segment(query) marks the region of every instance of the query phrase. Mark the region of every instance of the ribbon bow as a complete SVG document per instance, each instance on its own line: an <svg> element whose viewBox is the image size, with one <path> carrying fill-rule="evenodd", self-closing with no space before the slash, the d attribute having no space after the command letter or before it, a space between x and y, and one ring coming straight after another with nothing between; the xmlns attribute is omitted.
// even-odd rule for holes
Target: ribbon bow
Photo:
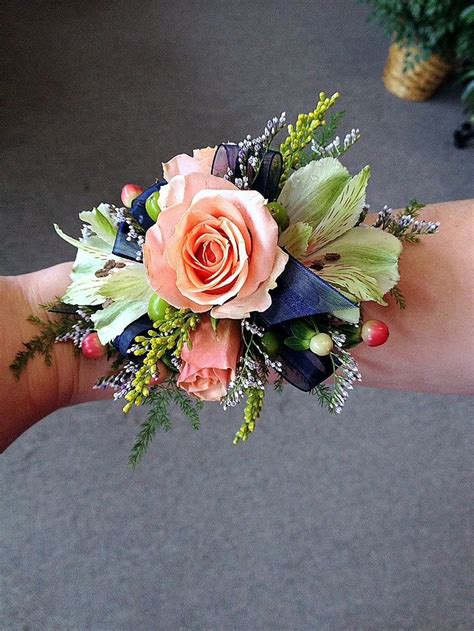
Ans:
<svg viewBox="0 0 474 631"><path fill-rule="evenodd" d="M268 311L254 314L254 320L265 328L275 330L282 338L290 334L291 321L295 319L347 309L357 308L357 306L290 255L289 260L283 272L278 278L278 287L271 291L272 303ZM241 172L240 149L238 145L229 143L219 145L216 151L211 172L218 177L247 176L250 189L259 191L268 201L273 201L277 193L282 172L283 160L280 152L267 150L256 173L250 164L246 168L246 173ZM333 373L333 363L329 357L320 357L309 351L295 351L283 345L277 358L283 365L283 377L294 386L304 391L309 391ZM152 322L146 315L129 325L113 342L122 355L127 355L135 337L145 332L152 327ZM128 224L124 222L119 228L113 250L114 254L130 259L136 260L140 250L138 243L130 237ZM166 180L160 180L144 191L132 204L131 214L146 231L153 223L145 209L146 198L166 184Z"/></svg>

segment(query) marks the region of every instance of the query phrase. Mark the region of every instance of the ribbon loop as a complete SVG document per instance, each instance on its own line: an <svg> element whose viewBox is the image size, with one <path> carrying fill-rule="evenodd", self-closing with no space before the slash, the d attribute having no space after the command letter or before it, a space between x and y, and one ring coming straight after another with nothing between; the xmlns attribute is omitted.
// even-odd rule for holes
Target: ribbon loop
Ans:
<svg viewBox="0 0 474 631"><path fill-rule="evenodd" d="M249 186L252 190L256 190L262 194L268 201L273 201L278 191L278 187L281 176L283 165L283 160L280 152L272 150L267 150L261 163L257 174L249 164L247 168L247 173L241 173L241 168L239 162L240 147L236 144L226 143L218 146L216 152L211 170L212 174L218 177L226 177L230 170L234 178L237 177L247 176L249 181Z"/></svg>
<svg viewBox="0 0 474 631"><path fill-rule="evenodd" d="M252 184L252 189L258 190L267 201L273 201L276 196L283 168L283 160L280 152L270 150L266 152L260 168Z"/></svg>
<svg viewBox="0 0 474 631"><path fill-rule="evenodd" d="M329 313L340 310L357 309L356 305L306 267L297 261L294 257L290 256L287 265L277 281L277 288L271 291L272 304L266 311L257 315L258 318L267 328L290 320L320 314Z"/></svg>
<svg viewBox="0 0 474 631"><path fill-rule="evenodd" d="M136 239L129 236L129 227L126 222L122 222L119 227L113 248L112 253L127 259L136 261L141 259L141 248ZM133 217L146 231L155 223L148 214L146 210L146 201L151 194L160 190L163 185L168 183L163 179L156 182L145 190L133 201L130 212Z"/></svg>
<svg viewBox="0 0 474 631"><path fill-rule="evenodd" d="M129 356L129 352L134 343L135 337L137 336L146 334L148 330L153 329L153 323L148 316L144 315L126 327L122 333L113 340L113 343L115 347L122 356L131 358L135 361L139 359L134 356Z"/></svg>

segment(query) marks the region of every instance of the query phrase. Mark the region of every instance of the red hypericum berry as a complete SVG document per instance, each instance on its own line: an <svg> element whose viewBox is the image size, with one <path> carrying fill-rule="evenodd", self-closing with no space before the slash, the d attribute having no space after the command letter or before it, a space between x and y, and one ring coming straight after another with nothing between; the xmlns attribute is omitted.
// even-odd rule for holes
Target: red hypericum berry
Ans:
<svg viewBox="0 0 474 631"><path fill-rule="evenodd" d="M123 186L121 193L121 200L125 207L131 208L133 202L135 198L139 196L144 190L143 188L137 185L133 184L127 184Z"/></svg>
<svg viewBox="0 0 474 631"><path fill-rule="evenodd" d="M81 344L81 349L82 353L85 357L89 359L96 360L101 358L105 356L107 352L107 346L102 345L96 332L92 332L84 337Z"/></svg>
<svg viewBox="0 0 474 631"><path fill-rule="evenodd" d="M364 322L361 332L362 339L368 346L373 347L383 345L387 340L389 336L389 328L383 321L375 320L371 320Z"/></svg>

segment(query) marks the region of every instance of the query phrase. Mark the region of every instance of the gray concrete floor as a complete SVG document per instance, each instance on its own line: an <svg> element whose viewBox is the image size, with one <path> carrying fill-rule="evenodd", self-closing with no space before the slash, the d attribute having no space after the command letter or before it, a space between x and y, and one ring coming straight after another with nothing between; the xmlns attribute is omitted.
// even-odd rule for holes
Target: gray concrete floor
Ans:
<svg viewBox="0 0 474 631"><path fill-rule="evenodd" d="M238 412L222 415L218 407L207 408L200 433L193 433L177 415L174 431L159 437L136 474L126 468L127 455L141 416L122 417L117 407L106 402L58 412L26 433L0 460L1 579L0 628L7 630L58 630L131 631L188 629L237 630L278 629L469 629L472 623L469 612L470 412L469 399L358 389L340 419L327 416L308 398L289 388L283 397L271 394L263 420L248 446L231 448L231 438L240 421ZM342 92L348 127L359 126L364 137L346 162L353 170L369 162L374 170L368 193L374 208L386 203L399 207L414 195L427 203L472 197L472 153L454 150L450 132L463 118L454 87L447 87L426 104L405 103L385 92L380 79L388 42L378 27L366 23L366 9L349 0L292 2L87 2L4 2L4 76L1 273L22 273L71 258L73 250L55 236L51 224L57 220L67 232L77 233L77 212L102 201L117 201L123 182L150 182L160 171L160 162L178 152L257 132L270 116L285 109L290 117L311 107L319 90Z"/></svg>

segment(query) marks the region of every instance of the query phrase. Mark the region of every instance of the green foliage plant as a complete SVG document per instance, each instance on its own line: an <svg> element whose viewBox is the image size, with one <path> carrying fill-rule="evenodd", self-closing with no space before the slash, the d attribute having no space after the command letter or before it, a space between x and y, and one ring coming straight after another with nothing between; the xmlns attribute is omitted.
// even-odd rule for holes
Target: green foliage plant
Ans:
<svg viewBox="0 0 474 631"><path fill-rule="evenodd" d="M472 40L466 45L461 43L465 40L469 25L462 16L463 12L471 3L467 0L361 0L372 8L371 19L382 25L386 33L397 43L402 47L407 49L406 70L419 62L427 59L434 54L438 54L446 63L452 63L459 59L459 55L466 53L472 55ZM417 48L416 52L410 51L410 48ZM464 47L464 51L459 49L460 44Z"/></svg>

